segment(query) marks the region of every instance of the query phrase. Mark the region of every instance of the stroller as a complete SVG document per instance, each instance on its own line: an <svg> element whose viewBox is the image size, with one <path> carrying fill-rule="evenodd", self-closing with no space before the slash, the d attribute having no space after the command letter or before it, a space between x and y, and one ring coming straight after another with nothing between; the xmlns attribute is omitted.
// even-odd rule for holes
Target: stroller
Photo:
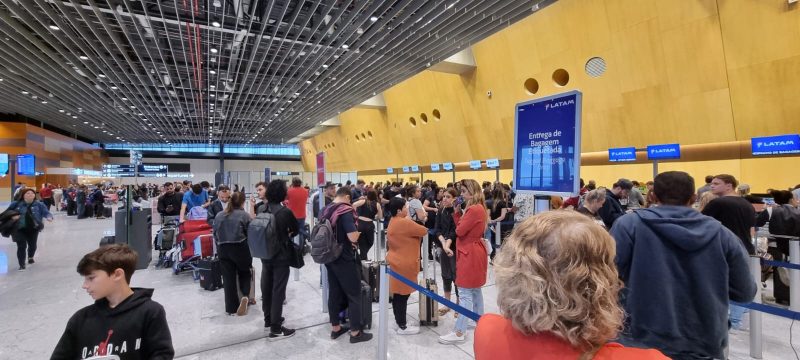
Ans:
<svg viewBox="0 0 800 360"><path fill-rule="evenodd" d="M155 268L168 268L172 266L174 254L175 254L175 241L178 229L178 216L164 216L162 227L158 230L154 240L154 249L159 251L159 256Z"/></svg>
<svg viewBox="0 0 800 360"><path fill-rule="evenodd" d="M176 237L174 248L170 251L172 258L173 273L177 275L183 271L188 270L195 270L196 264L200 259L213 256L214 251L213 246L214 246L211 226L204 220L187 220L178 226L178 233Z"/></svg>

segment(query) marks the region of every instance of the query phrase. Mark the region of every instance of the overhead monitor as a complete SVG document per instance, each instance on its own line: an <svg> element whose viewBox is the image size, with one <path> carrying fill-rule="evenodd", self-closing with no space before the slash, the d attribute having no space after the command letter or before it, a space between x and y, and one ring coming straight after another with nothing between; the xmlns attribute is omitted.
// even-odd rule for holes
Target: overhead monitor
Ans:
<svg viewBox="0 0 800 360"><path fill-rule="evenodd" d="M140 177L168 177L168 164L144 164L138 166L138 172Z"/></svg>
<svg viewBox="0 0 800 360"><path fill-rule="evenodd" d="M478 170L476 169L481 169L482 165L480 160L473 160L469 162L469 166L471 170L472 169Z"/></svg>
<svg viewBox="0 0 800 360"><path fill-rule="evenodd" d="M490 159L486 160L486 164L487 168L499 168L500 165L499 160L500 159L495 158L494 159Z"/></svg>
<svg viewBox="0 0 800 360"><path fill-rule="evenodd" d="M17 156L17 175L26 176L36 176L35 169L35 156L32 154L21 154Z"/></svg>
<svg viewBox="0 0 800 360"><path fill-rule="evenodd" d="M102 176L107 177L121 178L122 177L135 177L135 166L127 164L102 164Z"/></svg>
<svg viewBox="0 0 800 360"><path fill-rule="evenodd" d="M390 174L394 173L394 169L392 168L387 168L387 173Z"/></svg>
<svg viewBox="0 0 800 360"><path fill-rule="evenodd" d="M411 172L419 172L419 166L417 165L412 165L411 168Z"/></svg>
<svg viewBox="0 0 800 360"><path fill-rule="evenodd" d="M676 159L680 159L680 144L661 144L659 145L647 145L647 156L648 160Z"/></svg>
<svg viewBox="0 0 800 360"><path fill-rule="evenodd" d="M402 169L403 172L406 173L410 171L408 170L410 170L408 166L403 166Z"/></svg>
<svg viewBox="0 0 800 360"><path fill-rule="evenodd" d="M773 155L796 154L800 153L800 135L796 134L783 135L766 137L757 137L751 139L751 143L752 155L756 156L769 155Z"/></svg>
<svg viewBox="0 0 800 360"><path fill-rule="evenodd" d="M440 171L440 164L436 163L432 163L434 164L431 164L431 171L438 172L436 171Z"/></svg>
<svg viewBox="0 0 800 360"><path fill-rule="evenodd" d="M449 162L447 162L442 164L443 170L448 171L453 171L454 168L453 163Z"/></svg>
<svg viewBox="0 0 800 360"><path fill-rule="evenodd" d="M612 148L608 149L609 162L627 162L636 160L636 151L635 147L625 147L623 148Z"/></svg>
<svg viewBox="0 0 800 360"><path fill-rule="evenodd" d="M8 154L2 153L0 153L0 176L4 176L8 174L9 168L9 159Z"/></svg>

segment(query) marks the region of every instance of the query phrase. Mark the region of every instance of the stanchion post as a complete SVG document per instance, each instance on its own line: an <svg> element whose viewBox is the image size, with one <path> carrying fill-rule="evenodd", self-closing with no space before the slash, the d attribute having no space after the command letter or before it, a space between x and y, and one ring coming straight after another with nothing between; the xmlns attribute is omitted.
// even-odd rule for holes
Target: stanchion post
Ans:
<svg viewBox="0 0 800 360"><path fill-rule="evenodd" d="M762 359L762 348L763 344L762 333L762 313L751 309L750 314L750 357L757 359ZM761 270L760 257L756 256L750 256L750 267L751 273L755 281L759 282L761 277ZM756 284L757 291L753 300L753 303L761 303L761 288L760 284Z"/></svg>
<svg viewBox="0 0 800 360"><path fill-rule="evenodd" d="M328 313L328 307L329 287L327 269L324 264L320 264L320 273L322 289L322 313Z"/></svg>
<svg viewBox="0 0 800 360"><path fill-rule="evenodd" d="M294 281L299 281L300 279L300 273L299 269L293 268L291 268L291 269L293 276ZM293 239L295 246L299 246L301 245L300 241L300 236L296 235ZM300 251L303 251L302 246Z"/></svg>
<svg viewBox="0 0 800 360"><path fill-rule="evenodd" d="M381 261L379 268L380 273L379 290L379 319L377 359L382 360L386 360L388 356L388 312L389 290L389 286L388 265L385 261Z"/></svg>
<svg viewBox="0 0 800 360"><path fill-rule="evenodd" d="M495 245L500 246L501 244L501 221L498 220L495 225Z"/></svg>
<svg viewBox="0 0 800 360"><path fill-rule="evenodd" d="M428 279L428 270L429 262L428 258L429 254L428 250L429 242L429 236L427 233L423 236L422 251L423 276L424 279Z"/></svg>
<svg viewBox="0 0 800 360"><path fill-rule="evenodd" d="M381 221L375 220L374 221L374 244L373 248L374 250L373 261L379 261L380 250L380 234L381 230L380 227Z"/></svg>
<svg viewBox="0 0 800 360"><path fill-rule="evenodd" d="M800 270L788 269L789 274L790 296L790 310L800 312ZM789 263L800 265L800 242L796 239L791 239L789 242L789 254L790 256Z"/></svg>

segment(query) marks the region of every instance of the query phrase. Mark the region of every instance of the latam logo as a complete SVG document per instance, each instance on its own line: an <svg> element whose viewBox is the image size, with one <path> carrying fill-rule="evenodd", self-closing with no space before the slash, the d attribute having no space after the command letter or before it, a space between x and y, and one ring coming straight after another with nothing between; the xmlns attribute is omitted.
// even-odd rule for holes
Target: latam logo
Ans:
<svg viewBox="0 0 800 360"><path fill-rule="evenodd" d="M765 147L777 147L792 146L796 146L796 145L795 141L790 140L788 141L781 141L761 142L757 142L757 146L758 148Z"/></svg>
<svg viewBox="0 0 800 360"><path fill-rule="evenodd" d="M648 159L654 159L652 160L663 159L680 159L680 144L663 144L661 145L652 145L647 147L647 151Z"/></svg>
<svg viewBox="0 0 800 360"><path fill-rule="evenodd" d="M676 154L678 151L678 149L672 148L658 148L654 149L651 149L650 152L652 154Z"/></svg>
<svg viewBox="0 0 800 360"><path fill-rule="evenodd" d="M632 151L612 151L611 154L612 157L628 157L635 156L635 153Z"/></svg>
<svg viewBox="0 0 800 360"><path fill-rule="evenodd" d="M571 99L569 100L558 100L550 102L545 104L545 111L547 111L551 109L559 108L564 106L575 105L575 99Z"/></svg>

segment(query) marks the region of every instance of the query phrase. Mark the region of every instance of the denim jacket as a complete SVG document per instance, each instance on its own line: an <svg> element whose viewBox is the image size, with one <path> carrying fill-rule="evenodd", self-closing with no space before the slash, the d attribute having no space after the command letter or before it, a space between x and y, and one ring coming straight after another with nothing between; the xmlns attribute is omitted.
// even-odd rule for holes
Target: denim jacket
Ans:
<svg viewBox="0 0 800 360"><path fill-rule="evenodd" d="M15 209L20 213L20 217L25 216L25 212L28 211L28 207L31 206L31 210L33 217L36 222L37 228L43 228L43 218L53 219L53 215L49 212L47 208L42 202L35 200L30 205L22 200L20 201L15 201L10 204L9 209ZM18 224L22 225L22 221L19 221Z"/></svg>

